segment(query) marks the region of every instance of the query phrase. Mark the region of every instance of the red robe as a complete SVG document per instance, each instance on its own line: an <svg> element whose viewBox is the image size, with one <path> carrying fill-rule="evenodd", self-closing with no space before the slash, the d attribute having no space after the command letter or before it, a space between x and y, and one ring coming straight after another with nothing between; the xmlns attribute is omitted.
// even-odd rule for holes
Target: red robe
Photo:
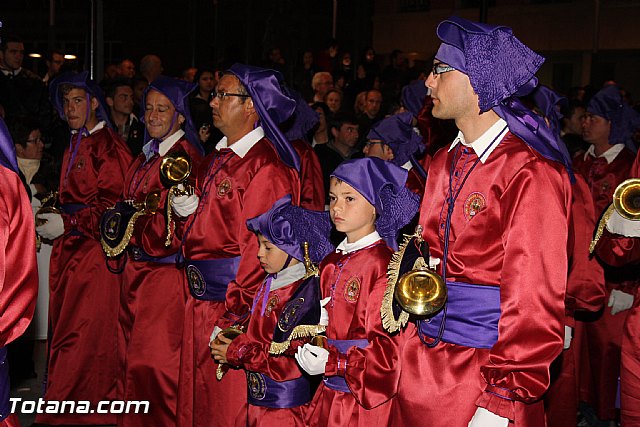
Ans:
<svg viewBox="0 0 640 427"><path fill-rule="evenodd" d="M164 426L175 425L184 311L188 292L184 272L176 268L175 262L163 263L136 261L129 254L122 276L123 283L120 304L119 350L123 368L123 400L149 400L151 409L148 414L123 414L119 421L120 426ZM162 184L159 171L162 158L157 156L145 163L145 156L141 153L134 162L127 175L124 188L124 200L144 201L149 192L161 189L161 198L157 214L138 217L128 248L140 248L150 256L158 258L170 257L178 252L180 241L174 234L170 247L165 246L167 231L166 207L169 190ZM176 142L168 152L186 152L191 158L193 174L197 170L202 156L184 136ZM177 219L172 211L174 221Z"/></svg>
<svg viewBox="0 0 640 427"><path fill-rule="evenodd" d="M239 336L228 346L227 357L230 364L248 371L261 373L278 382L287 381L301 377L301 373L295 360L290 354L275 356L269 354L269 350L278 321L284 307L304 280L299 280L269 293L264 314L261 313L261 299L251 316L246 333ZM304 427L304 416L309 404L291 408L280 409L251 405L245 402L244 407L237 418L235 425L239 427L251 426L274 427L291 426ZM298 347L292 343L290 350Z"/></svg>
<svg viewBox="0 0 640 427"><path fill-rule="evenodd" d="M620 378L621 382L621 425L624 427L640 425L640 288L637 288L633 307L627 316L622 341ZM633 268L638 269L640 264L640 238L625 237L611 234L606 229L596 248L596 252L600 258L608 264L614 266L629 265ZM631 167L630 176L636 178L640 177L640 154Z"/></svg>
<svg viewBox="0 0 640 427"><path fill-rule="evenodd" d="M18 174L0 165L0 184L2 188L0 195L0 311L0 347L4 347L24 333L32 318L35 309L38 286L38 274L35 247L35 233L31 205ZM0 425L5 426L19 426L17 415L11 413Z"/></svg>
<svg viewBox="0 0 640 427"><path fill-rule="evenodd" d="M575 320L575 311L596 312L601 309L605 301L604 272L596 257L589 254L589 247L595 224L594 206L589 188L585 180L578 174L572 188L573 194L569 249L569 273L565 303L566 325L573 328L573 338L570 345L553 364L551 368L552 382L544 398L548 427L562 427L577 424L578 396L578 374L583 370L588 368L588 363L581 364L581 346L583 338L584 323Z"/></svg>
<svg viewBox="0 0 640 427"><path fill-rule="evenodd" d="M347 365L346 372L338 374L338 353L335 347L330 347L329 359L325 369L325 376L342 375L352 393L336 391L321 383L309 407L306 421L309 426L355 426L392 425L391 410L392 399L397 391L400 369L399 362L402 341L400 337L390 337L382 327L380 309L387 282L387 268L392 252L381 239L368 247L345 254L338 252L329 255L321 262L321 289L323 298L332 296L327 308L329 319L326 334L328 339L346 340L365 339L370 343L366 348L351 347L346 354Z"/></svg>
<svg viewBox="0 0 640 427"><path fill-rule="evenodd" d="M408 175L406 183L406 187L413 192L417 194L422 198L424 193L425 185L425 180L416 169L415 166L408 171Z"/></svg>
<svg viewBox="0 0 640 427"><path fill-rule="evenodd" d="M300 158L301 170L300 178L301 184L301 195L300 206L307 209L314 210L323 211L325 204L325 196L322 169L317 155L311 146L302 140L294 140L292 143Z"/></svg>
<svg viewBox="0 0 640 427"><path fill-rule="evenodd" d="M69 149L65 151L60 182L59 201L63 204L83 204L89 206L73 214L63 214L65 234L55 240L50 265L49 345L48 378L44 400L86 400L95 405L98 401L117 399L116 382L121 373L118 363L117 339L120 278L108 271L99 239L100 218L106 209L114 205L122 193L124 176L132 160L128 147L108 128L103 128L82 139L66 180L65 173L72 156ZM68 414L38 414L35 421L46 424L116 424L116 414Z"/></svg>
<svg viewBox="0 0 640 427"><path fill-rule="evenodd" d="M421 342L414 324L407 327L407 341L403 353L398 396L394 403L393 421L397 425L422 425L426 420L431 427L466 427L478 406L511 420L516 427L544 425L544 410L541 398L549 385L549 365L562 352L565 317L565 292L567 277L567 238L569 227L571 188L568 176L561 165L544 159L513 134L508 133L483 163L478 163L460 191L451 219L447 279L480 285L499 287L501 313L498 325L498 338L491 349L480 349L441 342L431 349ZM456 150L459 158L451 172L454 185L458 186L478 157L472 149L460 146L449 151L441 149L431 161L425 192L420 212L420 223L424 228L424 237L434 257L442 258L447 207L445 200L449 188L451 164Z"/></svg>
<svg viewBox="0 0 640 427"><path fill-rule="evenodd" d="M629 310L612 316L610 307L606 307L598 320L585 324L585 338L586 352L589 358L589 370L584 372L581 381L581 399L593 405L599 418L605 420L612 420L616 418L615 402L617 393L620 362L620 353L624 323ZM574 158L574 169L584 176L590 188L595 207L596 221L612 200L613 193L619 183L627 179L634 155L625 147L610 164L602 157L596 158L590 155L582 155ZM640 279L637 269L627 267L617 268L605 267L606 301L608 301L612 290L616 289L633 295Z"/></svg>
<svg viewBox="0 0 640 427"><path fill-rule="evenodd" d="M212 360L209 347L210 336L216 324L223 329L233 324L249 312L255 292L260 285L264 274L257 259L258 244L254 234L247 229L246 221L268 211L276 201L290 193L296 203L299 199L298 173L282 163L271 143L265 138L259 141L241 158L229 149L213 152L203 160L197 179L200 201L198 210L188 218L182 229L188 232L184 246L184 254L187 259L199 260L229 258L243 255L235 280L229 283L225 302L199 300L192 297L188 298L185 310L178 406L178 425L187 427L208 426L214 418L221 425L231 425L246 401L246 378L241 370L230 370L220 382L215 379L217 365ZM212 178L212 164L225 163Z"/></svg>

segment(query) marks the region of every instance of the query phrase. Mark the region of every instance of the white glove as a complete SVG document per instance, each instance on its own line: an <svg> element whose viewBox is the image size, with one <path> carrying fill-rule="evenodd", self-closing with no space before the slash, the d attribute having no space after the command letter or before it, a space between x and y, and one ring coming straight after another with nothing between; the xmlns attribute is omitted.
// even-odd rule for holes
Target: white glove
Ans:
<svg viewBox="0 0 640 427"><path fill-rule="evenodd" d="M506 418L497 415L493 413L482 407L478 407L474 415L468 424L468 427L504 427L508 426L509 420Z"/></svg>
<svg viewBox="0 0 640 427"><path fill-rule="evenodd" d="M215 340L217 336L222 330L219 326L215 326L211 335L209 345Z"/></svg>
<svg viewBox="0 0 640 427"><path fill-rule="evenodd" d="M611 314L614 315L621 312L629 309L633 306L634 296L630 294L614 289L613 289L610 296L608 303L608 307L612 307L611 310Z"/></svg>
<svg viewBox="0 0 640 427"><path fill-rule="evenodd" d="M46 223L37 227L36 228L37 233L42 237L48 240L53 240L61 236L64 232L64 225L63 220L61 215L56 213L44 213L37 216L38 219L42 220L46 220Z"/></svg>
<svg viewBox="0 0 640 427"><path fill-rule="evenodd" d="M315 375L324 374L327 361L328 361L329 351L321 347L315 346L307 343L303 346L298 348L297 353L294 355L300 367L306 372L311 375Z"/></svg>
<svg viewBox="0 0 640 427"><path fill-rule="evenodd" d="M563 349L567 349L570 347L572 339L572 332L573 328L569 326L565 325L565 329L564 342Z"/></svg>
<svg viewBox="0 0 640 427"><path fill-rule="evenodd" d="M327 326L328 325L329 317L328 312L325 307L328 303L332 297L328 297L321 300L320 301L321 311L320 316L319 325Z"/></svg>
<svg viewBox="0 0 640 427"><path fill-rule="evenodd" d="M441 260L440 258L434 257L429 256L429 268L433 270L435 270L438 265L440 264Z"/></svg>
<svg viewBox="0 0 640 427"><path fill-rule="evenodd" d="M640 221L634 220L636 221L623 218L615 209L609 220L606 224L606 228L612 233L628 237L640 237Z"/></svg>
<svg viewBox="0 0 640 427"><path fill-rule="evenodd" d="M194 213L198 206L199 201L199 197L194 194L187 196L174 196L172 193L171 197L171 201L173 209L177 216L182 217L186 217Z"/></svg>

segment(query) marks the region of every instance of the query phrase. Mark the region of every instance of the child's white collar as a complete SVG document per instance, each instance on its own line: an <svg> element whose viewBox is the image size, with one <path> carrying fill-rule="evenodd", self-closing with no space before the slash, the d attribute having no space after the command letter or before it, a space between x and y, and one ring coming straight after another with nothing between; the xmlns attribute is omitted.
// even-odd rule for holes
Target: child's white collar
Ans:
<svg viewBox="0 0 640 427"><path fill-rule="evenodd" d="M370 234L352 243L348 243L346 238L339 244L336 250L341 252L348 253L364 248L376 242L381 239L381 238L377 231L375 231Z"/></svg>

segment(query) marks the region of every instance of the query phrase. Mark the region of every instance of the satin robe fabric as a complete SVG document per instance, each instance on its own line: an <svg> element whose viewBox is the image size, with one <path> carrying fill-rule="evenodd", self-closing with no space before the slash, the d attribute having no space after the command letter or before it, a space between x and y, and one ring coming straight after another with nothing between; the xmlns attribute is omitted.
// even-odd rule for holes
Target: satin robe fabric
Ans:
<svg viewBox="0 0 640 427"><path fill-rule="evenodd" d="M284 307L303 280L299 280L269 293L264 314L261 313L262 302L257 303L256 310L251 315L246 333L239 336L228 346L227 357L230 365L242 368L246 371L259 372L278 382L293 380L302 376L300 369L292 355L303 340L293 341L285 354L275 356L268 353L278 321L280 315ZM278 427L289 426L302 427L308 404L293 408L270 408L252 405L245 402L244 407L239 414L235 423L236 427L254 426L269 427Z"/></svg>
<svg viewBox="0 0 640 427"><path fill-rule="evenodd" d="M575 320L575 312L596 312L603 307L605 300L604 271L595 256L589 254L589 247L592 235L596 225L593 202L588 185L582 176L576 174L576 181L572 187L573 193L571 227L569 247L569 273L565 305L566 325L573 328L573 336L570 347L562 352L559 358L554 361L551 367L552 382L544 398L548 427L559 427L572 426L577 423L578 397L578 374L588 368L588 363L582 364L581 352L585 323Z"/></svg>
<svg viewBox="0 0 640 427"><path fill-rule="evenodd" d="M568 266L567 244L571 201L571 187L568 175L561 165L544 159L513 134L508 133L483 163L478 163L461 189L452 216L446 279L500 288L501 314L498 326L498 339L491 349L479 349L441 342L431 349L422 343L413 323L406 328L407 340L402 356L402 367L398 395L394 402L392 417L395 425L428 425L434 427L466 427L478 406L511 420L514 426L544 426L544 409L541 399L549 385L549 365L562 352L565 317L565 294ZM425 193L420 212L420 222L433 257L442 258L450 174L455 190L477 158L474 150L461 145L449 151L442 149L436 154L430 165ZM460 157L450 173L452 161L457 149ZM436 270L441 273L441 263Z"/></svg>
<svg viewBox="0 0 640 427"><path fill-rule="evenodd" d="M212 359L209 347L210 336L216 324L223 329L232 325L248 313L251 307L254 295L262 282L264 274L257 259L258 243L255 235L246 228L246 221L268 211L277 200L290 193L298 204L300 189L297 172L282 163L270 142L264 138L259 141L241 158L229 149L214 152L203 160L197 179L200 201L198 209L180 228L178 238L188 231L183 247L186 258L195 260L228 258L242 256L235 280L229 283L225 302L203 301L188 297L185 309L178 405L178 425L188 427L217 425L222 426L231 426L246 401L246 378L242 370L229 370L221 381L216 380L216 365ZM210 176L214 171L211 167L217 157L224 165L209 182Z"/></svg>
<svg viewBox="0 0 640 427"><path fill-rule="evenodd" d="M369 345L365 348L351 347L346 354L347 364L344 378L352 393L346 393L333 390L321 383L309 407L306 421L309 426L376 426L399 425L391 417L391 402L397 391L400 372L400 355L403 341L401 336L390 337L382 327L380 309L387 284L387 268L392 252L383 241L379 240L368 247L346 254L339 252L328 255L320 264L322 298L332 297L326 308L330 317L326 332L327 338L341 340L368 339ZM328 363L325 369L325 376L338 375L338 351L331 345Z"/></svg>
<svg viewBox="0 0 640 427"><path fill-rule="evenodd" d="M322 169L317 155L311 146L302 140L293 140L292 144L296 150L300 158L301 170L300 178L301 184L301 195L300 206L307 209L320 211L324 211L325 201L325 194L323 180Z"/></svg>
<svg viewBox="0 0 640 427"><path fill-rule="evenodd" d="M407 188L421 197L424 195L425 183L425 179L417 172L415 168L412 168L408 174L406 185Z"/></svg>
<svg viewBox="0 0 640 427"><path fill-rule="evenodd" d="M35 246L36 238L31 206L28 196L18 175L4 166L0 166L0 184L2 188L0 195L0 310L0 347L5 346L23 334L31 321L35 309L38 286L38 275ZM0 426L12 427L20 425L16 414L12 414L0 423Z"/></svg>
<svg viewBox="0 0 640 427"><path fill-rule="evenodd" d="M621 426L626 427L640 425L640 288L637 288L633 307L627 316L622 340L621 361ZM621 266L628 265L632 268L640 268L640 238L625 237L611 234L606 230L596 248L596 252L603 261L612 266ZM631 167L630 176L636 178L640 178L640 154Z"/></svg>
<svg viewBox="0 0 640 427"><path fill-rule="evenodd" d="M581 399L593 405L599 418L603 420L612 420L616 418L615 404L620 366L620 355L623 329L628 310L612 316L610 307L605 307L601 317L593 322L585 323L585 343L589 361L589 370L582 372L581 385ZM627 179L634 159L633 154L625 147L609 165L604 158L579 156L574 159L574 169L584 177L590 188L595 207L596 221L612 201L613 194L618 184ZM637 269L626 267L615 268L604 266L607 302L612 290L616 289L633 295L640 279Z"/></svg>
<svg viewBox="0 0 640 427"><path fill-rule="evenodd" d="M151 409L148 414L122 414L118 420L119 426L175 426L184 314L188 291L184 272L176 267L175 263L161 263L136 261L129 255L122 274L122 289L119 314L119 346L121 362L123 366L122 388L124 400L149 400ZM142 248L146 254L160 259L179 252L180 241L174 234L170 246L166 247L167 225L166 211L169 191L161 182L160 167L163 157L155 156L146 163L144 155L139 155L128 172L124 188L124 200L144 201L146 196L154 190L161 190L161 197L157 214L138 217L129 246ZM186 152L190 157L194 175L202 159L201 155L186 138L180 138L167 153ZM172 211L173 221L179 220Z"/></svg>
<svg viewBox="0 0 640 427"><path fill-rule="evenodd" d="M61 172L59 199L62 204L84 204L89 206L72 215L64 214L65 234L54 241L50 267L49 344L48 379L44 400L86 400L95 405L98 401L119 399L116 390L117 379L120 375L117 338L120 279L108 271L100 242L99 225L102 214L118 200L123 190L124 176L132 161L129 149L111 129L105 127L82 139L66 181L64 176L71 158L70 149L65 150ZM116 424L116 414L38 414L36 422L47 424ZM73 225L72 216L78 225Z"/></svg>

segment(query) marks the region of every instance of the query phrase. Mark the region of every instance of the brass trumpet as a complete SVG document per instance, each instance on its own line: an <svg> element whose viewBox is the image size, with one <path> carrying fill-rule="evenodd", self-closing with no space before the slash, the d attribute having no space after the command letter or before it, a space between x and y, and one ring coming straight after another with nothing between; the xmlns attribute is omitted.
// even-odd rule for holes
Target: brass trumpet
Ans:
<svg viewBox="0 0 640 427"><path fill-rule="evenodd" d="M183 190L176 188L177 185L186 183L191 173L192 163L188 154L182 151L167 153L161 161L160 170L160 174L163 184L170 188L173 194L176 196L193 194L193 187L189 185L185 185L185 189Z"/></svg>
<svg viewBox="0 0 640 427"><path fill-rule="evenodd" d="M61 214L62 212L56 206L58 202L58 191L54 191L47 194L41 201L41 206L37 210L35 214L35 222L36 226L40 226L45 224L48 220L38 218L39 214L50 213L54 213Z"/></svg>
<svg viewBox="0 0 640 427"><path fill-rule="evenodd" d="M158 190L156 190L151 192L146 196L145 200L141 202L126 201L139 212L143 212L145 214L154 214L157 212L160 202L161 196L161 192Z"/></svg>
<svg viewBox="0 0 640 427"><path fill-rule="evenodd" d="M636 221L640 220L640 178L633 178L623 181L616 189L613 196L613 205L615 210L624 218Z"/></svg>
<svg viewBox="0 0 640 427"><path fill-rule="evenodd" d="M427 316L437 312L443 307L447 297L447 289L444 281L442 277L434 271L429 269L428 266L418 259L412 270L404 274L399 278L394 291L394 297L397 303L408 313L418 316Z"/></svg>
<svg viewBox="0 0 640 427"><path fill-rule="evenodd" d="M242 326L230 326L220 331L218 335L222 335L226 338L232 340L236 339L240 335L244 333ZM216 371L216 380L221 381L224 375L229 369L228 365L218 364ZM214 341L216 344L220 344L221 342L217 337Z"/></svg>

